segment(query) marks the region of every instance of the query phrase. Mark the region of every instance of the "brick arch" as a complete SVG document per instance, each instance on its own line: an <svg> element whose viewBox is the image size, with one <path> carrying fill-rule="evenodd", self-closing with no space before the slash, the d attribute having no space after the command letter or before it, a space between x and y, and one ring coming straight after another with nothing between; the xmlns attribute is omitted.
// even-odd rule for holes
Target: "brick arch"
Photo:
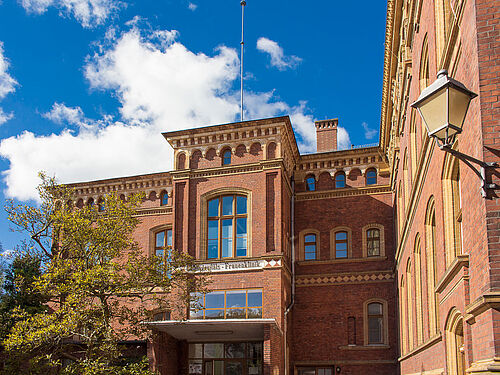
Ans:
<svg viewBox="0 0 500 375"><path fill-rule="evenodd" d="M201 150L197 150L194 150L191 156L190 161L190 168L193 169L198 169L199 167L200 161L203 157Z"/></svg>
<svg viewBox="0 0 500 375"><path fill-rule="evenodd" d="M325 171L321 173L320 173L319 177L318 177L316 185L317 185L317 190L329 190L333 189L334 186L332 178L330 173L326 171Z"/></svg>

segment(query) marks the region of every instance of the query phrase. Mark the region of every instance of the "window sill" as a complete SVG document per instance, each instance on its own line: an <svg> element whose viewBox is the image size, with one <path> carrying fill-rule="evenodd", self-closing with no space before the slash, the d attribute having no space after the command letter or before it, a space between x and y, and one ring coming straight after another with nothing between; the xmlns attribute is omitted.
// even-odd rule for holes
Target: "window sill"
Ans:
<svg viewBox="0 0 500 375"><path fill-rule="evenodd" d="M365 262L374 261L382 261L387 260L387 256L380 256L378 257L355 258L330 259L326 260L301 260L296 262L300 265L304 265L325 264L349 263Z"/></svg>
<svg viewBox="0 0 500 375"><path fill-rule="evenodd" d="M390 349L390 346L385 344L381 344L375 345L376 344L372 345L349 345L339 346L340 351L341 350L377 350Z"/></svg>
<svg viewBox="0 0 500 375"><path fill-rule="evenodd" d="M464 254L462 255L458 255L454 260L449 266L445 272L443 276L436 286L435 289L436 292L439 293L443 292L444 290L453 279L463 267L469 267L469 254Z"/></svg>

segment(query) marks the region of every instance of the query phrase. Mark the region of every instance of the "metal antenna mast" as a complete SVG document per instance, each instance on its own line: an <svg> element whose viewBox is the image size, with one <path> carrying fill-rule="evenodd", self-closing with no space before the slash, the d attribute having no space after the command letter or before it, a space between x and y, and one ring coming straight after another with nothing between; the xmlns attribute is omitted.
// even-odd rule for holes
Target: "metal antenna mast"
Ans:
<svg viewBox="0 0 500 375"><path fill-rule="evenodd" d="M242 12L241 13L242 17L241 22L241 40L240 44L241 48L240 65L240 77L241 81L240 88L240 121L244 121L244 115L243 88L243 65L244 43L244 10L246 5L246 1L245 0L241 0L240 3Z"/></svg>

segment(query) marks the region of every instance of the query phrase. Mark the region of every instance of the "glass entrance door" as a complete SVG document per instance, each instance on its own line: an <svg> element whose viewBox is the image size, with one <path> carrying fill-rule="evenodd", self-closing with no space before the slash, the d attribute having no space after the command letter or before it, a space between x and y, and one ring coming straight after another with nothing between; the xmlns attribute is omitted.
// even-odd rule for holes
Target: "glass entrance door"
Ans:
<svg viewBox="0 0 500 375"><path fill-rule="evenodd" d="M262 353L262 342L230 342L226 343L193 343L189 344L189 374L210 375L262 375Z"/></svg>

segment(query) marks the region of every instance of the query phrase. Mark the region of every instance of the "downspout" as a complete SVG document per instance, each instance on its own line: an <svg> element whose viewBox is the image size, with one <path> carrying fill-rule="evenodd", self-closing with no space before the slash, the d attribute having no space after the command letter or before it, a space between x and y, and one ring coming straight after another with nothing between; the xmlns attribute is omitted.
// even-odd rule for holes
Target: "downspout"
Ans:
<svg viewBox="0 0 500 375"><path fill-rule="evenodd" d="M292 174L291 181L291 186L292 190L291 203L290 205L291 209L291 219L290 217L291 227L290 233L291 239L291 276L292 280L291 285L291 300L289 305L285 311L284 316L284 355L285 375L288 375L289 373L287 346L288 324L287 325L288 315L294 305L295 299L295 237L294 221L295 209L294 205L295 199L295 188L294 177Z"/></svg>

